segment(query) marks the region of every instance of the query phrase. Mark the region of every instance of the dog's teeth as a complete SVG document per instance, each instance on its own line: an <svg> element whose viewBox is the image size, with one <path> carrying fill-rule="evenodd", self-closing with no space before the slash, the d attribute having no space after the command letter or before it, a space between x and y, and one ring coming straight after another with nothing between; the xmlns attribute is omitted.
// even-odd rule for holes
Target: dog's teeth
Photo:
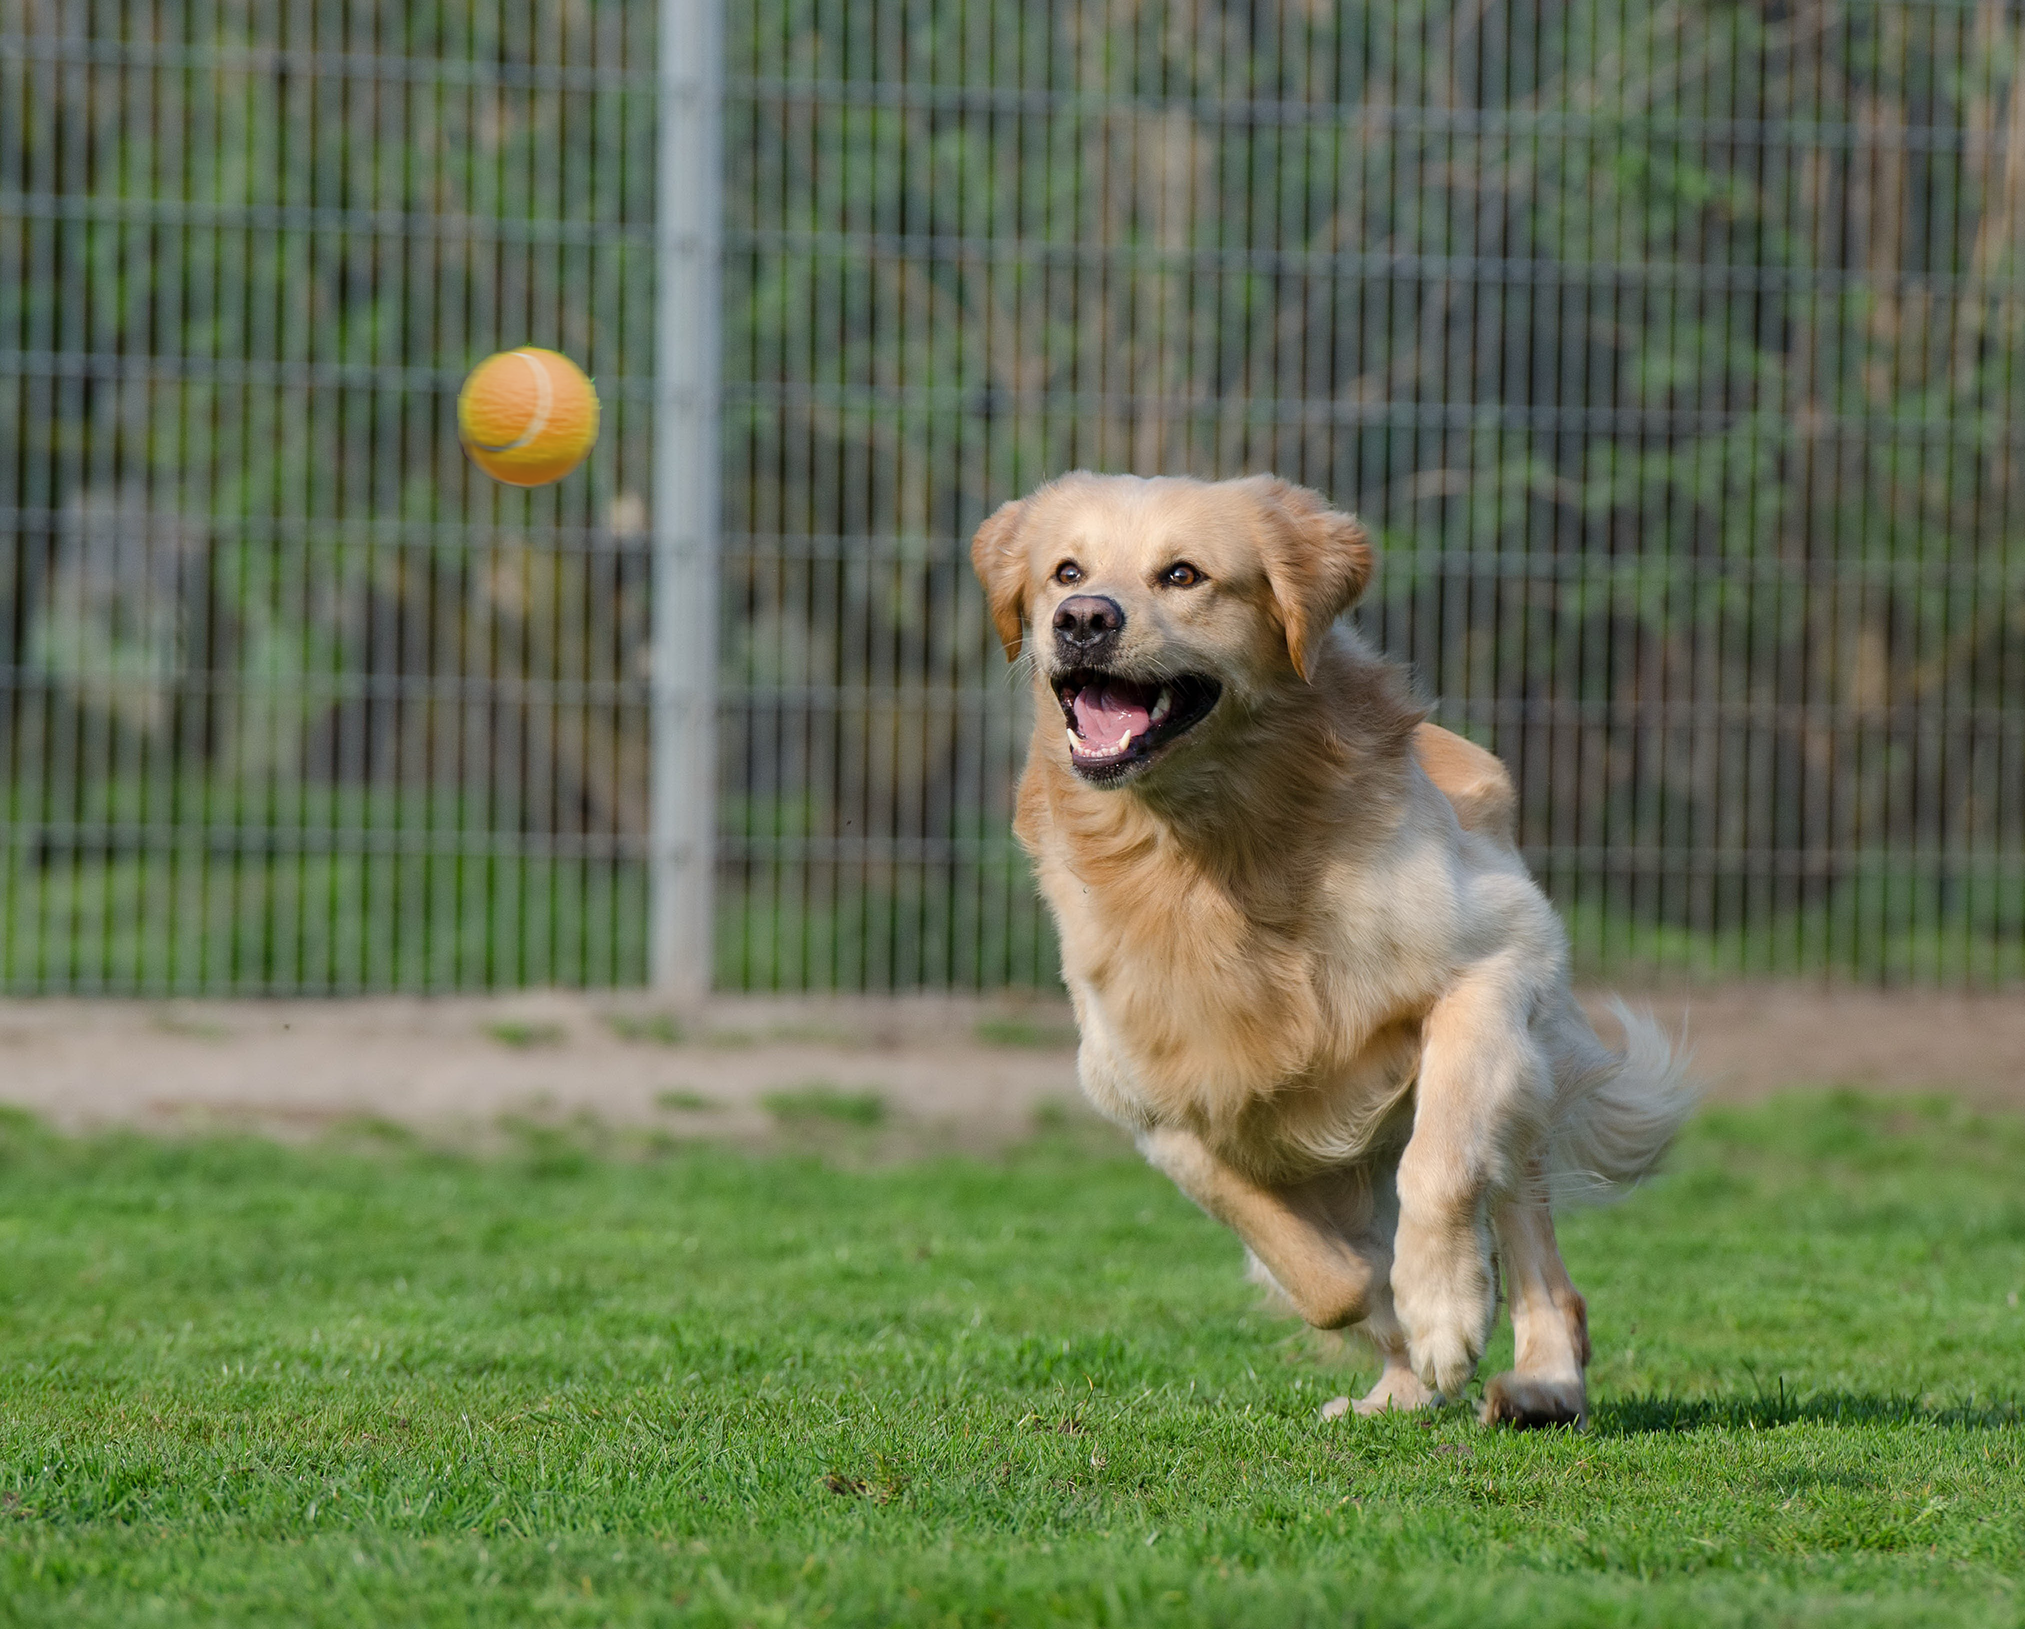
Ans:
<svg viewBox="0 0 2025 1629"><path fill-rule="evenodd" d="M1081 739L1074 730L1065 728L1065 734L1071 753L1077 753L1082 744Z"/></svg>
<svg viewBox="0 0 2025 1629"><path fill-rule="evenodd" d="M1154 705L1149 714L1149 722L1158 726L1172 711L1172 694L1169 687L1163 686Z"/></svg>
<svg viewBox="0 0 2025 1629"><path fill-rule="evenodd" d="M1085 762L1114 758L1125 755L1131 747L1130 736L1115 743L1093 743L1070 733L1071 753Z"/></svg>

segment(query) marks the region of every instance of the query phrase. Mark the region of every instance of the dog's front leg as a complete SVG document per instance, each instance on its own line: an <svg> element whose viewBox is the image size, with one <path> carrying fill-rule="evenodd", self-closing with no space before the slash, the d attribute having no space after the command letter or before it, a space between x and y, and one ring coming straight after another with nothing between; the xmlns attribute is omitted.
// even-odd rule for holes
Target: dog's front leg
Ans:
<svg viewBox="0 0 2025 1629"><path fill-rule="evenodd" d="M1150 1163L1172 1179L1203 1210L1232 1228L1274 1279L1303 1320L1319 1328L1336 1329L1364 1320L1383 1297L1385 1262L1366 1254L1335 1226L1320 1194L1300 1188L1273 1188L1259 1184L1217 1157L1197 1136L1184 1130L1162 1127L1141 1133L1138 1144Z"/></svg>
<svg viewBox="0 0 2025 1629"><path fill-rule="evenodd" d="M1431 1011L1425 1025L1413 1130L1397 1171L1400 1213L1391 1278L1396 1308L1407 1333L1411 1365L1422 1382L1446 1397L1457 1398L1468 1384L1487 1341L1495 1311L1495 1286L1487 1208L1492 1195L1510 1190L1548 1110L1551 1076L1527 1029L1533 985L1514 957L1500 957L1471 969Z"/></svg>

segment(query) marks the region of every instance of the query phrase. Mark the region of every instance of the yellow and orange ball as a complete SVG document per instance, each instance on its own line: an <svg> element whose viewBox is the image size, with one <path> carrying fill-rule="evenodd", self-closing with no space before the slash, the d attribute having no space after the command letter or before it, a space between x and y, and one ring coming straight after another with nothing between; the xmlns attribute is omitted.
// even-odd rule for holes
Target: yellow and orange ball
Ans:
<svg viewBox="0 0 2025 1629"><path fill-rule="evenodd" d="M521 487L540 487L565 477L583 461L597 438L600 404L590 379L566 356L539 347L525 346L493 355L472 370L458 396L459 435L469 457L480 469L500 482Z"/></svg>

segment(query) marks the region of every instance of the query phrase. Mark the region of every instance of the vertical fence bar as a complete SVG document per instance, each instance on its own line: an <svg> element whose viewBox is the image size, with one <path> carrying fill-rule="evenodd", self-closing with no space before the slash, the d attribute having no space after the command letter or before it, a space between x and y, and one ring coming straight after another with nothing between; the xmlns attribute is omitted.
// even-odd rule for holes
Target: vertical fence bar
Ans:
<svg viewBox="0 0 2025 1629"><path fill-rule="evenodd" d="M723 0L662 0L660 11L660 112L652 653L651 886L650 953L653 985L678 1000L700 998L710 986L713 948L712 910L716 809L716 691L720 498L719 442L721 149Z"/></svg>

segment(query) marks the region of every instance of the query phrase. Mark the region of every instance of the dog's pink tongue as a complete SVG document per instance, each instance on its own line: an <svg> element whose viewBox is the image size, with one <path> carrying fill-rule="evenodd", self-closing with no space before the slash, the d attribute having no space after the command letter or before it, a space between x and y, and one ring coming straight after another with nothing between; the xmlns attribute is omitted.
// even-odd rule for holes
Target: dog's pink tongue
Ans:
<svg viewBox="0 0 2025 1629"><path fill-rule="evenodd" d="M1107 685L1086 687L1076 694L1074 704L1078 733L1089 743L1100 746L1115 746L1151 729L1148 708L1132 694Z"/></svg>

